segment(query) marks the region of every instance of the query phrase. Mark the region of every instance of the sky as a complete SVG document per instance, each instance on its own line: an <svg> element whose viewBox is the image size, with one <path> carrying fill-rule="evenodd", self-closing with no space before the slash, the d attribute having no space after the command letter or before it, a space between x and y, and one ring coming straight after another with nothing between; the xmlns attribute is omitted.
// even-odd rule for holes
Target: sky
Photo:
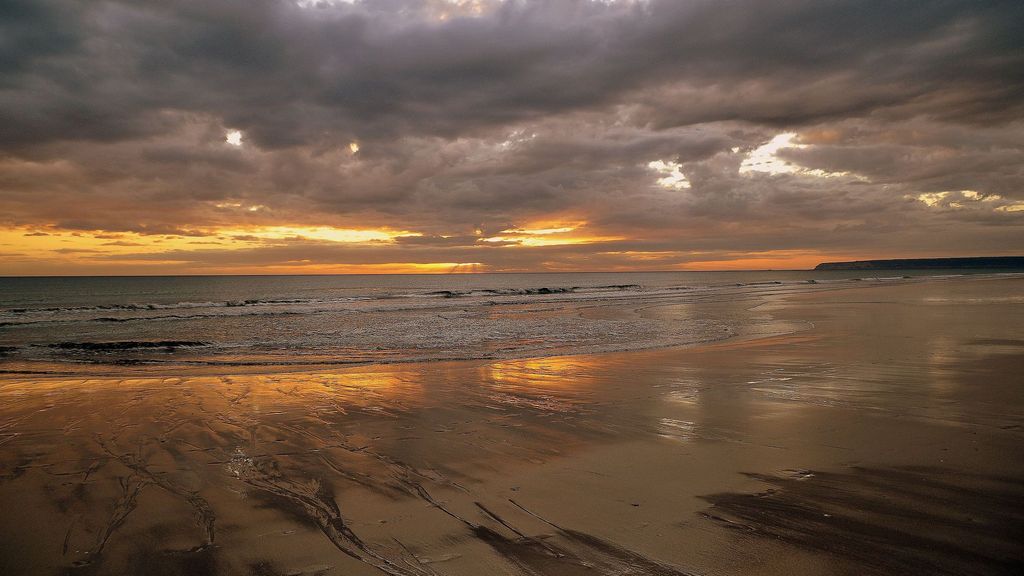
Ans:
<svg viewBox="0 0 1024 576"><path fill-rule="evenodd" d="M6 0L0 4L0 275L159 274L255 274L768 269L812 267L823 260L1024 254L1024 1L724 0Z"/></svg>

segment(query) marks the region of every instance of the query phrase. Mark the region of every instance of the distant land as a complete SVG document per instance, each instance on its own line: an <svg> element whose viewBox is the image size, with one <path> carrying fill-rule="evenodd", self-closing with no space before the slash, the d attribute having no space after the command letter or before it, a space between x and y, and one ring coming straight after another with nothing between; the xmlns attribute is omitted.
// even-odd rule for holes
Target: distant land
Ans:
<svg viewBox="0 0 1024 576"><path fill-rule="evenodd" d="M1002 256L998 257L977 257L902 259L874 260L839 262L826 262L817 265L813 270L882 270L905 269L1024 269L1024 256Z"/></svg>

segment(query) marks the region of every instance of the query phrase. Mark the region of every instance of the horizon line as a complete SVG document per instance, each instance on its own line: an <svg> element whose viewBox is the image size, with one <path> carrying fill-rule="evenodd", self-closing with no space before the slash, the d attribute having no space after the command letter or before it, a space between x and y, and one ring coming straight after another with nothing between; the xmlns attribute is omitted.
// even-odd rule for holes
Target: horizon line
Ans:
<svg viewBox="0 0 1024 576"><path fill-rule="evenodd" d="M537 271L503 271L481 272L416 272L398 273L394 272L336 273L277 273L255 274L194 274L190 273L174 274L86 274L22 275L0 275L0 279L23 278L108 278L179 277L261 277L306 276L312 277L341 276L462 276L508 274L590 274L673 273L687 272L694 273L749 272L805 272L814 271L814 268L771 268L769 269L730 269L708 270L611 270Z"/></svg>

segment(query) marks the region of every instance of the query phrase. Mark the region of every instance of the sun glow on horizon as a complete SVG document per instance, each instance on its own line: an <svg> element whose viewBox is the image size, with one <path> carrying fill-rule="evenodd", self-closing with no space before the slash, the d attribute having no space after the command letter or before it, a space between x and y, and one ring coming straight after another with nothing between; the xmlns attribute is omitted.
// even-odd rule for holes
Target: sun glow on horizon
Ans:
<svg viewBox="0 0 1024 576"><path fill-rule="evenodd" d="M703 260L695 260L675 266L674 269L688 271L732 271L755 270L797 270L812 269L818 264L827 261L845 261L861 259L859 255L837 254L831 254L813 250L776 250L753 253L735 253L721 254L716 257Z"/></svg>
<svg viewBox="0 0 1024 576"><path fill-rule="evenodd" d="M475 261L415 261L407 254L395 253L393 262L367 262L333 263L308 259L246 263L246 258L226 258L224 264L214 264L218 256L206 261L208 254L226 256L235 253L248 253L265 248L311 245L366 246L397 246L393 239L398 236L419 236L419 233L379 229L365 230L324 227L270 226L271 227L229 228L168 234L97 231L74 231L35 227L0 228L0 275L139 275L156 274L443 274L484 272L490 269L486 263Z"/></svg>
<svg viewBox="0 0 1024 576"><path fill-rule="evenodd" d="M294 238L344 243L389 242L400 236L420 236L420 233L401 230L377 229L361 229L339 228L324 226L262 226L258 227L225 228L216 229L216 235L243 238L257 238L265 240L283 240Z"/></svg>
<svg viewBox="0 0 1024 576"><path fill-rule="evenodd" d="M183 255L200 256L205 253L235 251L299 242L328 243L343 245L393 245L398 236L420 236L417 232L386 229L355 229L324 226L295 226L279 226L217 227L183 231L153 232L110 231L102 230L82 231L58 229L51 227L13 227L0 229L0 260L7 264L17 263L27 266L45 262L54 266L133 265L148 267L178 263L190 260ZM444 262L436 264L441 269L448 269L460 263ZM5 265L0 274L9 273ZM255 212L250 206L246 212ZM158 257L167 253L167 259Z"/></svg>
<svg viewBox="0 0 1024 576"><path fill-rule="evenodd" d="M556 272L588 271L809 269L824 261L864 259L860 254L833 254L810 250L791 250L752 252L696 252L681 250L627 248L613 242L630 239L589 230L587 221L550 220L529 222L503 230L491 236L478 235L450 253L420 232L398 229L292 225L282 226L235 226L161 233L62 230L55 227L24 227L0 228L0 275L189 274L439 274L493 272L545 271ZM537 256L536 266L524 266L501 255L518 251L580 244L581 253L551 252L557 257ZM978 193L965 191L957 193L963 200L1005 211L1018 211L1023 204L1005 204L997 197L990 200ZM406 247L399 237L423 238L422 249ZM950 199L937 197L933 210Z"/></svg>

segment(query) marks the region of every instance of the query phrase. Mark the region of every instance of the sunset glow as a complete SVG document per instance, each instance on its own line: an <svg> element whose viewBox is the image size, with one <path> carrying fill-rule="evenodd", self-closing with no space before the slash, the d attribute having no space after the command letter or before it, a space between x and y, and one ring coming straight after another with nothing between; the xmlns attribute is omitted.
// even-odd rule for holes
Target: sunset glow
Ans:
<svg viewBox="0 0 1024 576"><path fill-rule="evenodd" d="M1020 35L1006 27L1017 20L967 2L894 8L893 25L866 39L815 2L771 7L660 0L586 0L566 3L457 0L382 2L339 0L262 3L247 10L215 1L184 10L176 4L72 3L54 0L11 24L26 33L23 63L6 70L0 146L0 275L297 273L305 271L465 271L665 270L808 267L817 259L1016 254L1024 236L1024 137L1015 82L1021 59L1000 48ZM822 45L840 47L811 58L797 56Z"/></svg>
<svg viewBox="0 0 1024 576"><path fill-rule="evenodd" d="M0 507L0 575L155 575L624 576L1016 573L1024 556L1013 504L1024 491L1024 459L1019 458L1024 394L1024 0L913 2L852 0L6 0L0 6Z"/></svg>

